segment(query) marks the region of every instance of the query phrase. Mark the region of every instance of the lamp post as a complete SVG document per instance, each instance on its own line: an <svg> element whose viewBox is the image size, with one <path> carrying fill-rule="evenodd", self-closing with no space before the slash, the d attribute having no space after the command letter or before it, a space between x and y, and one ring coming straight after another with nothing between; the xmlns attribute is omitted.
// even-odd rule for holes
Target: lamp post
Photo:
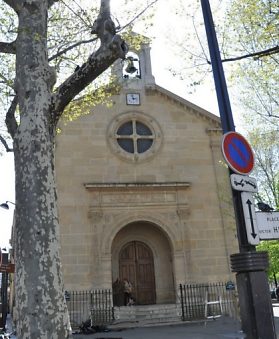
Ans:
<svg viewBox="0 0 279 339"><path fill-rule="evenodd" d="M231 263L232 271L236 273L236 277L239 296L240 312L242 323L242 328L248 339L258 339L263 338L276 339L276 335L274 323L272 307L266 271L268 266L268 257L266 252L256 252L255 246L250 244L248 241L245 223L244 213L242 205L240 191L232 190L238 238L240 253L231 254ZM201 0L201 2L211 61L218 103L222 127L224 134L235 129L222 63L211 11L210 7L209 0ZM233 174L232 169L229 174Z"/></svg>
<svg viewBox="0 0 279 339"><path fill-rule="evenodd" d="M4 329L5 330L7 314L8 312L8 272L6 271L2 271L2 264L7 265L8 263L8 253L4 253L1 251L1 260L0 271L2 275L1 280L1 293L0 291L1 297L1 304L2 302L1 308L2 308L0 316L0 327Z"/></svg>
<svg viewBox="0 0 279 339"><path fill-rule="evenodd" d="M9 203L14 205L16 204L10 201L6 201L5 203L1 203L0 206L1 207L7 210L9 210L9 204L8 206Z"/></svg>

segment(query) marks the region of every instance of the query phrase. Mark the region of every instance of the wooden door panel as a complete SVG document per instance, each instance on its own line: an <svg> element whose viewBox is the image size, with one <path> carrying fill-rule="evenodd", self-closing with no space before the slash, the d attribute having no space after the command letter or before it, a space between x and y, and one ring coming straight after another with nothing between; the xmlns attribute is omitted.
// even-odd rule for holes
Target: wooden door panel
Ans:
<svg viewBox="0 0 279 339"><path fill-rule="evenodd" d="M144 263L145 264L139 264L138 267L138 273L137 277L138 277L139 294L140 300L142 304L153 304L155 303L154 278L154 274L153 265Z"/></svg>
<svg viewBox="0 0 279 339"><path fill-rule="evenodd" d="M125 260L125 261L128 260L134 261L135 259L135 247L133 242L131 243L130 243L122 249L120 255L120 259Z"/></svg>
<svg viewBox="0 0 279 339"><path fill-rule="evenodd" d="M120 269L120 278L123 282L124 279L127 279L132 282L135 280L135 265L133 264L121 264Z"/></svg>
<svg viewBox="0 0 279 339"><path fill-rule="evenodd" d="M129 243L124 246L120 253L119 264L120 279L122 280L126 278L132 283L133 287L133 293L132 293L136 300L136 304L154 304L156 300L155 295L155 283L154 268L153 255L151 250L144 243L135 241Z"/></svg>

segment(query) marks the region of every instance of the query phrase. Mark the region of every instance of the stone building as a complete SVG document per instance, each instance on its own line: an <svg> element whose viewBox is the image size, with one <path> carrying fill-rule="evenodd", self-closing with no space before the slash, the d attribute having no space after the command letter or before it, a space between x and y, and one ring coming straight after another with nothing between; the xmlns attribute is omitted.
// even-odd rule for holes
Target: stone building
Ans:
<svg viewBox="0 0 279 339"><path fill-rule="evenodd" d="M132 283L137 304L157 304L176 303L178 284L224 281L232 279L228 255L237 251L237 240L232 208L227 168L223 165L220 145L222 133L219 117L214 115L157 85L151 72L150 48L147 43L137 52L130 52L126 62L117 62L113 69L121 83L121 91L110 98L112 105L96 105L88 114L61 126L62 132L57 136L56 167L61 228L61 250L66 290L79 290L101 288L111 288L114 280L128 278Z"/></svg>

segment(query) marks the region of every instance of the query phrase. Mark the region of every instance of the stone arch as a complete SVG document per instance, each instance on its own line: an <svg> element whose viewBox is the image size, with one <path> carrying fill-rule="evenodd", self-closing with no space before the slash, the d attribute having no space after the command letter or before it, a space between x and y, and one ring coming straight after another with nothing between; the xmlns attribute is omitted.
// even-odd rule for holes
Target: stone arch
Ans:
<svg viewBox="0 0 279 339"><path fill-rule="evenodd" d="M122 275L120 271L120 254L122 250L127 244L138 243L142 243L151 250L154 263L154 273L156 297L156 303L170 303L175 301L174 277L173 258L173 248L167 233L155 224L144 220L136 220L125 225L114 234L111 246L111 254L112 280L115 281ZM139 269L136 262L131 264L132 269L135 271ZM140 269L145 269L142 265Z"/></svg>
<svg viewBox="0 0 279 339"><path fill-rule="evenodd" d="M102 253L109 253L111 250L112 242L118 232L124 227L129 224L136 222L144 222L152 224L159 229L163 233L164 233L168 240L170 244L172 252L174 252L174 246L176 239L175 234L169 226L160 220L156 218L137 213L136 215L131 216L126 216L118 219L118 221L116 217L114 220L114 224L110 224L109 227L110 232L104 234L102 245Z"/></svg>

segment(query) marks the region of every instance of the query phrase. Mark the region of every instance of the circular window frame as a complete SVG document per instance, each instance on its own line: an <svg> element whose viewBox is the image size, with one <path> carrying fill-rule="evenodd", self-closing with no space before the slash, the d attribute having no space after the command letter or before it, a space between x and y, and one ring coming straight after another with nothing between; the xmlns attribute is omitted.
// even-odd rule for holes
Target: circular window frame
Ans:
<svg viewBox="0 0 279 339"><path fill-rule="evenodd" d="M107 136L108 143L112 152L123 159L133 163L137 162L141 162L149 159L153 157L159 150L161 146L162 142L162 132L160 127L158 123L155 119L148 115L144 113L137 111L122 113L112 120L108 127ZM148 127L154 136L152 145L149 149L142 153L130 153L126 151L119 145L117 139L118 136L117 132L121 126L125 123L134 120L140 122Z"/></svg>

